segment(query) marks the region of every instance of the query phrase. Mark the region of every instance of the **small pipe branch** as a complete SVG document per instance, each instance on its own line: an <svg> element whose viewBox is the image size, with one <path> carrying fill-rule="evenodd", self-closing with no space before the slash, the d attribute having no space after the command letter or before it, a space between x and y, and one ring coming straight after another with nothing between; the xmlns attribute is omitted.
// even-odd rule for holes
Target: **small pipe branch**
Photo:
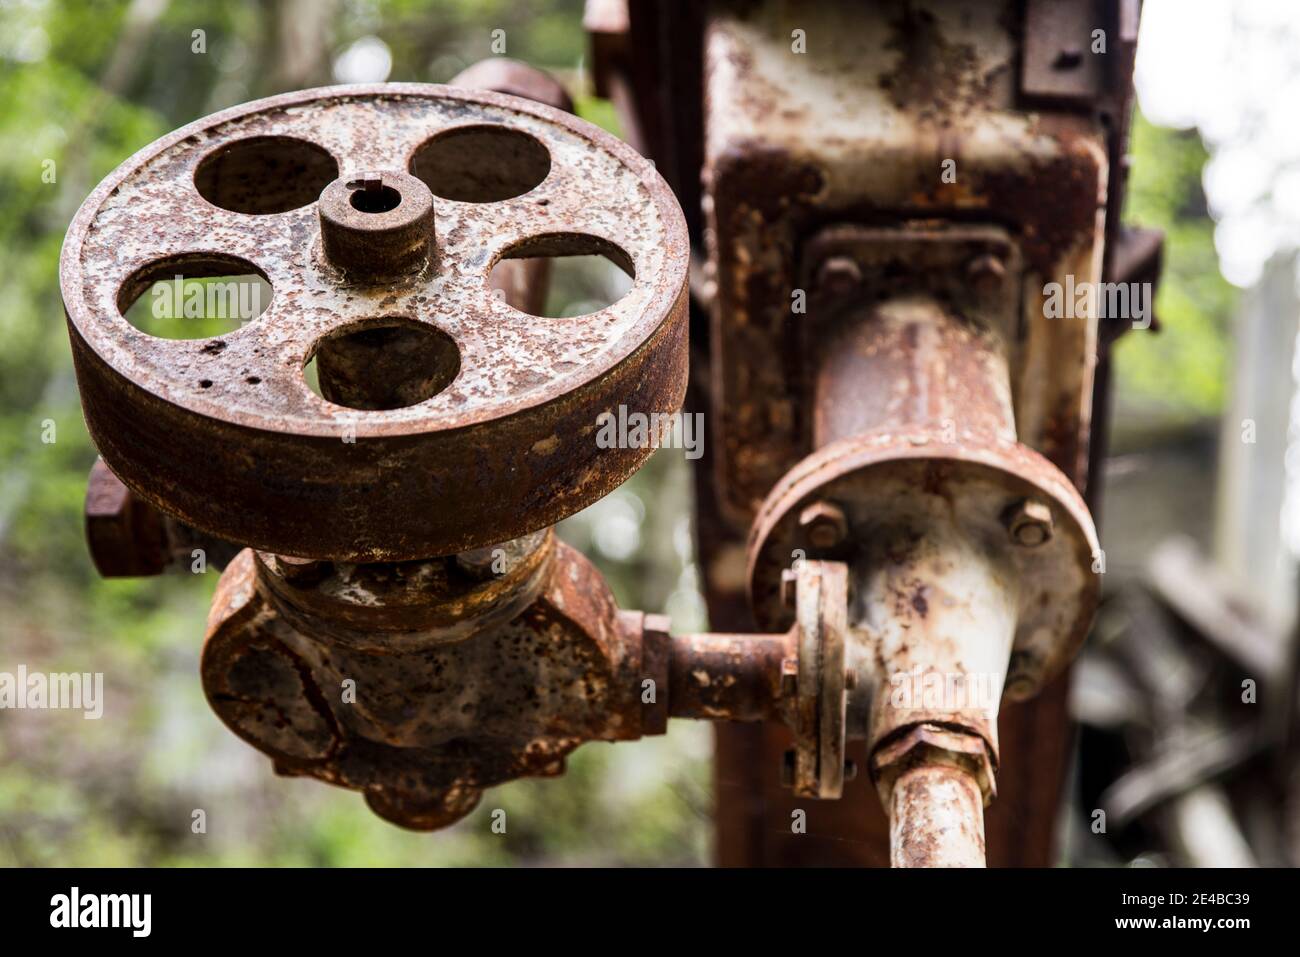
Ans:
<svg viewBox="0 0 1300 957"><path fill-rule="evenodd" d="M671 640L670 678L670 717L738 721L780 721L782 717L782 664L795 656L793 634L702 634L674 635Z"/></svg>

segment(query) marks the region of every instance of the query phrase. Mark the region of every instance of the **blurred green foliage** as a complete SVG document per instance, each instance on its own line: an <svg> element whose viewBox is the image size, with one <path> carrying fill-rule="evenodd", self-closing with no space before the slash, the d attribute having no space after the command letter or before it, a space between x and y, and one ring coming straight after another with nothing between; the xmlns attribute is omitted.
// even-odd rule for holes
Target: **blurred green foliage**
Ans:
<svg viewBox="0 0 1300 957"><path fill-rule="evenodd" d="M1218 414L1225 401L1231 361L1231 327L1238 291L1220 273L1214 243L1214 223L1208 216L1200 174L1208 156L1196 130L1181 131L1155 127L1136 112L1131 134L1132 165L1126 199L1125 222L1165 230L1165 262L1155 310L1161 329L1155 335L1135 330L1123 336L1115 348L1119 402L1116 411L1116 431L1121 432L1135 420L1176 422Z"/></svg>

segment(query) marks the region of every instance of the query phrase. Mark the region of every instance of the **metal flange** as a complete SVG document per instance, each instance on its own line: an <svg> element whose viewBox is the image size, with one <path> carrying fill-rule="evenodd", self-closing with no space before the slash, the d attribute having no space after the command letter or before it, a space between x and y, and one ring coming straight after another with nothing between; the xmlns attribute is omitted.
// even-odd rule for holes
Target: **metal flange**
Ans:
<svg viewBox="0 0 1300 957"><path fill-rule="evenodd" d="M644 413L675 411L685 393L688 241L680 208L651 164L615 138L565 113L516 97L419 83L313 89L246 104L193 123L147 146L107 177L79 210L62 249L61 284L85 418L104 459L124 482L151 504L206 532L269 552L337 561L386 561L422 558L508 541L552 524L610 492L641 465L651 448L597 448L597 417L620 404ZM122 313L152 282L177 276L257 274L273 288L266 312L225 336L186 340L154 338L129 323ZM527 316L493 294L488 276L499 259L578 254L603 254L635 278L620 301L589 315L560 319ZM320 396L304 380L304 367L314 356L322 373ZM367 257L367 215L378 225Z"/></svg>
<svg viewBox="0 0 1300 957"><path fill-rule="evenodd" d="M1085 638L1098 602L1101 577L1092 570L1100 547L1087 508L1074 486L1048 461L1023 445L998 437L954 441L943 430L916 428L901 433L885 430L839 440L810 455L779 482L760 509L750 540L749 583L752 609L761 628L788 628L795 616L781 600L781 578L794 556L832 557L851 563L866 556L864 549L898 524L923 526L939 514L959 528L974 547L1002 556L1008 570L1007 581L1016 583L1018 611L1005 694L1016 701L1029 697L1071 659ZM834 502L846 518L845 544L826 552L813 546L799 521L804 512L817 502ZM1052 530L1048 538L1030 538L1021 514L1027 501L1045 511Z"/></svg>
<svg viewBox="0 0 1300 957"><path fill-rule="evenodd" d="M839 799L845 778L846 716L847 567L839 562L804 561L796 571L796 630L797 665L792 726L795 739L792 787L795 794L822 799Z"/></svg>

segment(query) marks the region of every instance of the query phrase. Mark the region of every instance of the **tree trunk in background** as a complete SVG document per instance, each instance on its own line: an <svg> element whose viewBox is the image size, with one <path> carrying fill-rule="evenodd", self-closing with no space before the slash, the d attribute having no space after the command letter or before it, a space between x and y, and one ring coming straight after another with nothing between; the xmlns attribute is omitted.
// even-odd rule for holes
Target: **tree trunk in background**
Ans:
<svg viewBox="0 0 1300 957"><path fill-rule="evenodd" d="M267 79L268 93L276 93L327 84L330 80L329 63L330 34L338 0L282 0L266 7L270 30L268 35L273 38L272 63Z"/></svg>

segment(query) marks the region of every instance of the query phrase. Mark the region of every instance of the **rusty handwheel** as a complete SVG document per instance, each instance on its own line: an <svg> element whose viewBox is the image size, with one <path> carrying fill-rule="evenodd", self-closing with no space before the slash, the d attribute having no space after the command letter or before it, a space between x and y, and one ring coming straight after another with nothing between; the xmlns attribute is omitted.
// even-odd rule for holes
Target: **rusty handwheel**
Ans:
<svg viewBox="0 0 1300 957"><path fill-rule="evenodd" d="M416 559L493 544L548 526L608 493L640 466L650 448L600 448L596 441L598 416L621 405L646 413L675 411L685 390L687 239L681 210L651 164L618 140L579 119L521 98L433 85L387 84L309 90L245 104L193 123L146 147L107 177L82 206L67 235L61 259L61 285L85 416L92 437L113 472L144 499L197 528L237 543L287 555L358 562ZM175 340L151 337L123 318L126 308L154 282L179 276L260 275L272 288L269 306L256 319L219 338ZM634 278L630 291L612 306L576 318L538 318L516 310L491 293L489 273L502 258L603 254ZM312 358L320 375L320 395L303 378Z"/></svg>

